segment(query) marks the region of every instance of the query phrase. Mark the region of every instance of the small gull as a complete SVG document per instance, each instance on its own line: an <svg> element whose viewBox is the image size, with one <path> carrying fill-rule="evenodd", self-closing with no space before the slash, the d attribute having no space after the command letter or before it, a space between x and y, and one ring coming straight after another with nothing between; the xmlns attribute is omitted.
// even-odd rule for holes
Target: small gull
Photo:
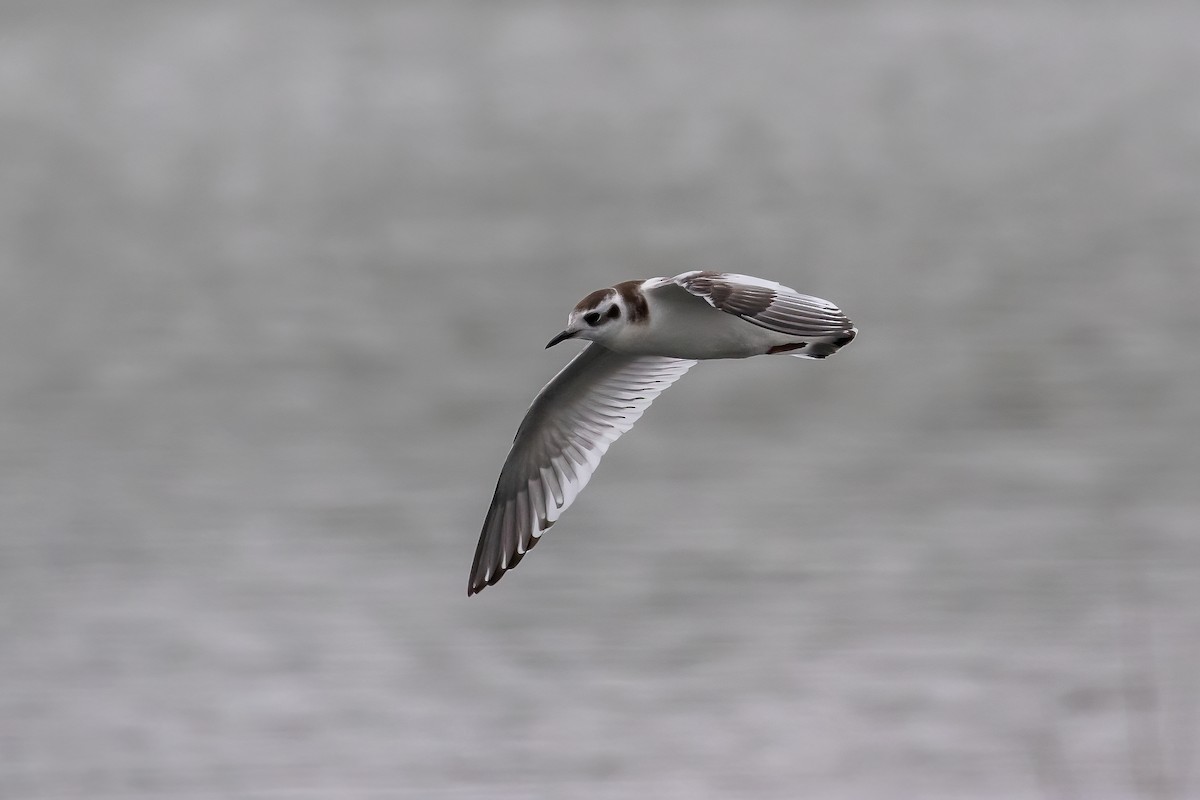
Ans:
<svg viewBox="0 0 1200 800"><path fill-rule="evenodd" d="M627 281L588 294L570 311L567 327L548 342L547 348L573 337L591 340L537 395L518 428L485 519L469 577L468 596L494 584L532 548L581 492L610 445L633 426L653 400L699 360L778 354L822 360L855 339L857 328L839 308L824 299L801 294L774 281L733 273L689 271L676 276Z"/></svg>

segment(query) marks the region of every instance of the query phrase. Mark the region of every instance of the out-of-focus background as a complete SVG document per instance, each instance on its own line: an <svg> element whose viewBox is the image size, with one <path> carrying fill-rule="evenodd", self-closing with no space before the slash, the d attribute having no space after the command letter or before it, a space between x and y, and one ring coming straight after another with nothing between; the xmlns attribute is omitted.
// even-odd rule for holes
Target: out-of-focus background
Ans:
<svg viewBox="0 0 1200 800"><path fill-rule="evenodd" d="M1200 10L1185 3L680 3L4 3L0 17L0 798L1115 798L1200 796L1200 142ZM855 344L822 364L782 358L700 365L614 447L578 503L520 568L476 598L464 594L477 533L509 440L533 394L577 348L541 349L580 296L616 281L699 268L744 270L838 302L862 328Z"/></svg>

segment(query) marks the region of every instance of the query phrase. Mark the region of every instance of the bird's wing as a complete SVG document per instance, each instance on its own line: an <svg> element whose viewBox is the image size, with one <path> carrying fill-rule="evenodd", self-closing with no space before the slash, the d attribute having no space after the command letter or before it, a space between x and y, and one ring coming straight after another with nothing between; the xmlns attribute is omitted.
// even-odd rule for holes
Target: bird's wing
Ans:
<svg viewBox="0 0 1200 800"><path fill-rule="evenodd" d="M498 480L496 490L484 522L470 574L468 596L498 581L505 571L515 566L584 488L609 445L632 427L653 400L697 362L691 360L620 354L593 342L568 363L537 395L520 426Z"/></svg>
<svg viewBox="0 0 1200 800"><path fill-rule="evenodd" d="M801 337L837 337L847 335L854 331L854 324L837 306L823 299L799 293L779 283L741 274L706 271L691 271L663 280L664 285L672 283L681 287L689 293L706 301L716 309L732 314L760 327L787 335Z"/></svg>

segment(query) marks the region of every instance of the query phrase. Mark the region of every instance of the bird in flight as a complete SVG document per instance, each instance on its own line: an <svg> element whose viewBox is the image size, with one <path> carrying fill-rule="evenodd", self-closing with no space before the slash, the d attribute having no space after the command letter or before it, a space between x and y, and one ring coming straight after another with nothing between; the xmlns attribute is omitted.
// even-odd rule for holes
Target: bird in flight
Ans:
<svg viewBox="0 0 1200 800"><path fill-rule="evenodd" d="M741 274L690 270L676 276L627 281L588 294L570 311L567 327L548 342L547 348L574 337L591 341L535 397L516 433L487 512L469 576L468 595L476 594L514 568L582 491L609 446L632 427L657 396L700 360L783 354L799 358L824 359L852 341L858 330L839 308L826 300L802 294L775 282Z"/></svg>

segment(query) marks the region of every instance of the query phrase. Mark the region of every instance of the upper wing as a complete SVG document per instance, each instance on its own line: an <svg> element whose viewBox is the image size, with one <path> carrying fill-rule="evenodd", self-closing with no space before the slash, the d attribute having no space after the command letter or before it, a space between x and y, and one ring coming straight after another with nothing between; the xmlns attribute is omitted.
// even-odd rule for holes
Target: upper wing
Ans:
<svg viewBox="0 0 1200 800"><path fill-rule="evenodd" d="M716 309L735 315L755 325L784 334L801 337L836 337L849 334L853 339L854 324L837 306L823 299L801 294L779 283L741 274L706 271L690 271L663 282L674 283L692 294L705 300Z"/></svg>
<svg viewBox="0 0 1200 800"><path fill-rule="evenodd" d="M593 342L566 365L537 395L520 426L502 470L482 530L470 574L468 596L498 581L505 571L515 566L583 489L610 444L631 428L654 399L697 362L691 360L619 354Z"/></svg>

